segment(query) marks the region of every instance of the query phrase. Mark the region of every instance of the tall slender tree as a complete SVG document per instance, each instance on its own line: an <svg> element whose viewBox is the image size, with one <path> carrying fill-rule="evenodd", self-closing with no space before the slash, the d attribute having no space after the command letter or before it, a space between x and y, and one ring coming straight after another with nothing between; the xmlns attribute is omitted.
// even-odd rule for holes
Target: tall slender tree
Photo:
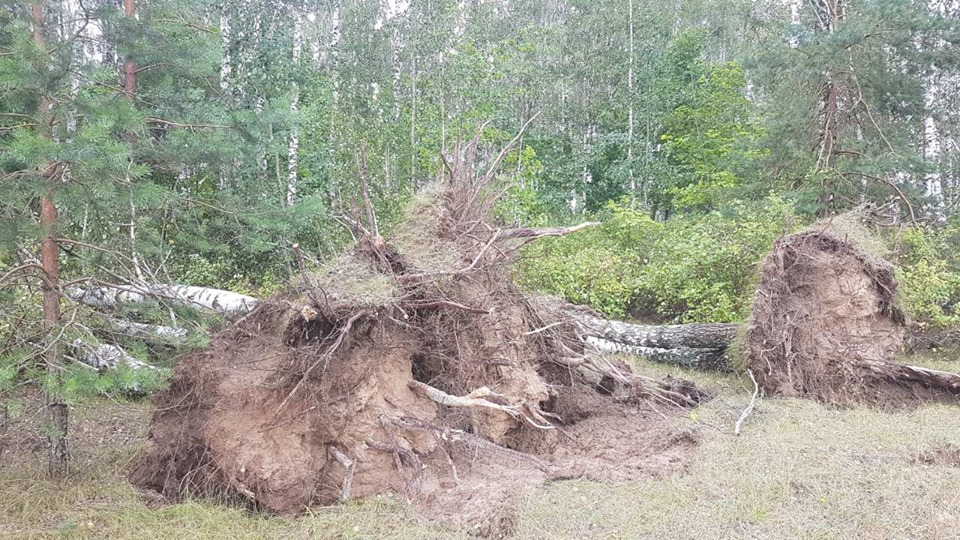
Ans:
<svg viewBox="0 0 960 540"><path fill-rule="evenodd" d="M61 370L61 344L57 334L61 313L60 307L59 248L57 243L58 213L55 201L57 180L63 173L63 165L53 161L43 161L39 168L39 178L45 185L40 201L41 247L41 263L44 274L43 283L43 316L46 341L44 359L48 376L45 392L45 403L50 417L48 464L49 473L54 476L65 476L68 471L68 447L67 438L69 409L63 401ZM48 73L49 53L44 35L45 27L45 7L42 1L30 6L31 32L38 59L37 68L43 74ZM45 92L41 92L38 99L36 121L40 136L46 139L52 139L51 100Z"/></svg>

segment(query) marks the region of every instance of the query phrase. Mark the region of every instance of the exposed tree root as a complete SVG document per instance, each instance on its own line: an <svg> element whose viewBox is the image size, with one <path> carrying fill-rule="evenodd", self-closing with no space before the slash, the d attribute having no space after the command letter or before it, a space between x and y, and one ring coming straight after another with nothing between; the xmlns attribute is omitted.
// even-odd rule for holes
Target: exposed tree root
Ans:
<svg viewBox="0 0 960 540"><path fill-rule="evenodd" d="M251 312L213 339L212 348L181 359L169 390L157 398L158 409L151 432L154 447L133 473L136 482L176 498L196 487L201 494L213 491L209 486L252 492L257 507L276 512L295 512L310 504L325 504L395 490L421 506L442 500L448 511L464 512L463 501L477 500L470 513L495 510L484 499L502 501L505 494L576 469L597 471L619 467L625 455L632 456L628 471L642 470L649 455L684 442L644 428L649 402L662 407L695 407L705 396L690 383L668 378L661 381L635 375L627 365L610 361L588 349L570 317L535 308L508 278L511 259L526 239L574 233L592 224L556 229L507 229L491 225L490 212L504 186L496 186L496 166L506 149L483 168L476 167L478 136L444 158L448 182L430 202L414 206L388 239L381 236L365 182L353 210L341 216L357 243L320 273L304 269L298 286L277 297L263 300ZM615 423L624 440L607 441L596 437L611 428L603 422ZM644 437L664 438L656 444L641 442ZM362 176L365 168L362 154L358 157ZM584 439L568 435L578 429Z"/></svg>
<svg viewBox="0 0 960 540"><path fill-rule="evenodd" d="M351 491L356 462L340 451L336 447L331 445L328 448L331 455L340 465L344 467L345 473L341 489L341 494L339 498L340 502L345 502L349 500Z"/></svg>

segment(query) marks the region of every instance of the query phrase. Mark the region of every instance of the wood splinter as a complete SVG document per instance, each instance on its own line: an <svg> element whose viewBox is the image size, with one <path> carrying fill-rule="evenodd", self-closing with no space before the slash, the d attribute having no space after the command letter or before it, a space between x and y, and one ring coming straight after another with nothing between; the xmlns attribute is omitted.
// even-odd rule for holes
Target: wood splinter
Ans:
<svg viewBox="0 0 960 540"><path fill-rule="evenodd" d="M340 502L345 502L349 500L353 477L356 464L355 460L349 457L334 446L329 446L328 450L331 456L342 466L346 469L346 471L341 489Z"/></svg>

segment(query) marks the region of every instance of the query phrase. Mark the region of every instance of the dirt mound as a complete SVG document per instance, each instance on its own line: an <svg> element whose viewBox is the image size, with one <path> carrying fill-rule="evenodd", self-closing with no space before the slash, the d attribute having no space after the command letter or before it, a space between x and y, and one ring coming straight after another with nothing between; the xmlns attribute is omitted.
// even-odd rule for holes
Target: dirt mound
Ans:
<svg viewBox="0 0 960 540"><path fill-rule="evenodd" d="M897 406L921 400L946 399L953 401L958 389L956 376L892 363L904 340L904 316L895 304L896 282L892 266L877 255L874 240L858 214L849 214L815 226L808 230L779 239L761 266L759 283L743 344L744 357L761 387L768 393L786 396L805 396L833 403L867 402L883 406Z"/></svg>
<svg viewBox="0 0 960 540"><path fill-rule="evenodd" d="M476 139L456 153L456 163L447 166L449 184L417 202L388 242L381 238L368 200L364 217L348 218L358 241L354 248L321 272L304 275L296 290L265 302L215 338L210 348L180 361L170 388L158 397L151 432L152 448L131 474L134 482L176 498L188 493L226 498L274 512L296 512L311 504L327 504L390 490L400 493L429 516L450 521L484 522L481 532L511 521L496 509L507 500L550 479L576 477L623 480L677 469L694 438L676 427L658 409L695 406L704 397L692 384L677 380L653 381L585 350L572 322L558 311L532 305L509 280L508 262L519 244L541 236L564 234L574 229L506 229L489 226L487 217L495 201L493 171L505 151L482 173L475 173Z"/></svg>

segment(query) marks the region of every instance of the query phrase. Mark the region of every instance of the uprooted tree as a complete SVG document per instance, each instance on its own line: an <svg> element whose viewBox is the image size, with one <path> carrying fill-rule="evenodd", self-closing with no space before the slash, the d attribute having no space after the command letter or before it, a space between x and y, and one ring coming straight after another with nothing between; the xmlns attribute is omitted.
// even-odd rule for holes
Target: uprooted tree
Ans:
<svg viewBox="0 0 960 540"><path fill-rule="evenodd" d="M317 273L304 271L292 291L264 301L215 337L210 348L180 360L169 389L159 396L151 430L152 448L133 471L134 482L176 498L186 493L227 495L271 511L292 512L314 503L327 503L393 490L441 516L476 519L497 505L490 505L547 479L565 477L630 478L678 461L662 457L691 441L657 409L696 406L704 397L692 384L676 379L656 380L634 374L627 365L590 353L570 316L524 297L509 279L509 261L519 247L540 237L568 234L582 228L556 229L503 228L492 225L490 215L500 192L495 172L510 146L491 156L485 168L476 167L480 133L444 160L446 182L414 203L407 218L387 240L381 237L362 173L364 212L343 218L357 239L354 247Z"/></svg>
<svg viewBox="0 0 960 540"><path fill-rule="evenodd" d="M922 400L956 401L960 393L960 375L893 362L904 342L905 317L895 303L897 285L892 265L870 249L871 233L864 223L870 220L869 213L855 212L816 224L805 231L778 239L761 267L759 284L743 342L744 360L762 388L769 394L812 398L833 403L865 402L887 407Z"/></svg>

